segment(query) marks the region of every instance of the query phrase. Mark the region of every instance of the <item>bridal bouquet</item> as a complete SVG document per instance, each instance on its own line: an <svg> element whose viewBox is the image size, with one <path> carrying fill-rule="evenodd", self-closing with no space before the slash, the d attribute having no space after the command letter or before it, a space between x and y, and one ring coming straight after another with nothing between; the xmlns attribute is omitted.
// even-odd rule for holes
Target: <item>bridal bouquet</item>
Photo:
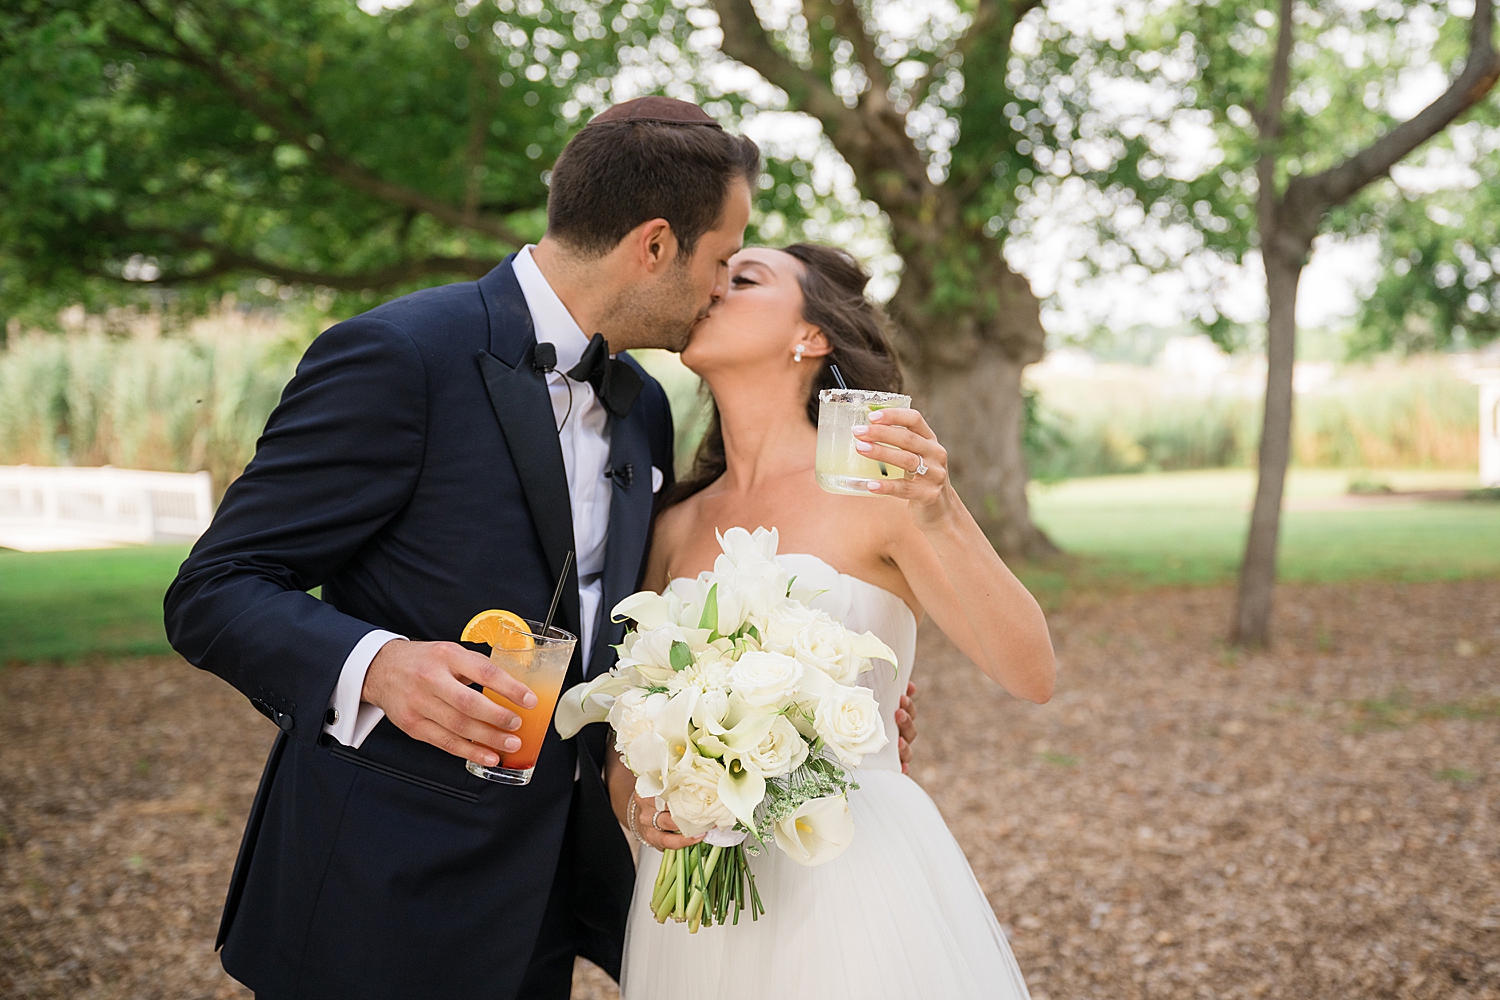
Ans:
<svg viewBox="0 0 1500 1000"><path fill-rule="evenodd" d="M704 836L702 843L664 853L651 904L656 919L686 921L693 933L702 924L722 924L748 906L754 920L763 910L745 855L772 843L800 865L815 866L836 858L852 842L853 824L845 793L856 786L849 771L888 742L873 692L852 682L878 658L895 665L895 654L872 633L855 634L825 613L806 606L819 592L800 589L776 559L777 531L732 529L717 537L724 552L697 580L677 580L663 593L639 592L613 608L613 621L632 620L613 670L565 692L556 710L556 729L567 739L591 722L608 721L615 732L615 747L636 779L636 791L669 811L685 836Z"/></svg>

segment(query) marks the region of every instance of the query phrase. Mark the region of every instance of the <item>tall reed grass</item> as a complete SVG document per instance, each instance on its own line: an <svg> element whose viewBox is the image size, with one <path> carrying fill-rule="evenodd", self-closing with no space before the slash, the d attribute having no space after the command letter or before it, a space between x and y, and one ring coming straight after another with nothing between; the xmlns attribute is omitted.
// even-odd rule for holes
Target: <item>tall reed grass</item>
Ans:
<svg viewBox="0 0 1500 1000"><path fill-rule="evenodd" d="M308 339L290 323L258 323L228 312L197 324L181 335L113 338L98 333L16 336L0 354L0 464L103 465L173 471L209 470L219 493L241 472ZM1112 366L1100 377L1049 378L1036 383L1027 443L1033 476L1045 481L1093 475L1252 465L1259 435L1259 401L1241 392L1193 395L1155 369ZM1293 461L1307 467L1472 469L1477 465L1477 388L1457 378L1444 358L1345 367L1330 383L1296 398ZM678 426L678 473L685 471L704 428L705 401L696 378L665 352L641 352L640 357L668 389Z"/></svg>
<svg viewBox="0 0 1500 1000"><path fill-rule="evenodd" d="M1189 393L1177 382L1152 369L1116 367L1101 377L1047 379L1034 388L1034 419L1027 445L1033 475L1043 481L1094 475L1253 465L1260 432L1261 401L1241 393ZM1445 358L1423 358L1343 367L1327 385L1297 395L1294 407L1293 462L1304 467L1473 469L1478 461L1478 388L1458 378Z"/></svg>
<svg viewBox="0 0 1500 1000"><path fill-rule="evenodd" d="M220 495L253 455L255 444L305 344L279 327L255 323L230 314L199 323L182 336L118 339L95 333L63 337L36 335L14 338L0 356L0 464L113 466L168 471L209 471Z"/></svg>

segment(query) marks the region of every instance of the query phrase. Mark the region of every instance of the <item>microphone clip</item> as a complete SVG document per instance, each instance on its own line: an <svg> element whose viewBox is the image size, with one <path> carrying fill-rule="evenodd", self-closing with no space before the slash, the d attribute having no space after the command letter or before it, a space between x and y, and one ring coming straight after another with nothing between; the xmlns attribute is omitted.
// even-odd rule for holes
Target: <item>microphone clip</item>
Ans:
<svg viewBox="0 0 1500 1000"><path fill-rule="evenodd" d="M617 486L628 491L633 483L634 473L633 464L627 463L618 469L611 467L606 469L604 473L605 477L612 480Z"/></svg>
<svg viewBox="0 0 1500 1000"><path fill-rule="evenodd" d="M545 375L555 370L557 365L557 353L555 345L549 342L538 342L535 347L533 354L532 367L539 374Z"/></svg>

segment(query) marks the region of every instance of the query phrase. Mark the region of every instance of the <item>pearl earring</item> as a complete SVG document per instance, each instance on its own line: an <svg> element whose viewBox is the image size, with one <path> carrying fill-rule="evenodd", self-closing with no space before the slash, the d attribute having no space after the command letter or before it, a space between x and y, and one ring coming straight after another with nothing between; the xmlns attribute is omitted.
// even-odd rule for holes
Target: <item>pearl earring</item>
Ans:
<svg viewBox="0 0 1500 1000"><path fill-rule="evenodd" d="M794 347L794 361L800 363L803 359L803 355L805 351L805 345L799 344Z"/></svg>

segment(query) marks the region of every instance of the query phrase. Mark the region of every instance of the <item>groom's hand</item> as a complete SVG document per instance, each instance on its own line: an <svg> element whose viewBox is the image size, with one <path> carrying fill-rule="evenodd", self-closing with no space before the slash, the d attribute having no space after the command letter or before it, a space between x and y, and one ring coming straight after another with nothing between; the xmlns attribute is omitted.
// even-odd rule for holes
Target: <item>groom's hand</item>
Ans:
<svg viewBox="0 0 1500 1000"><path fill-rule="evenodd" d="M905 694L901 697L895 715L898 731L898 750L903 773L908 773L911 756L911 742L915 740L917 733L915 722L915 702L917 690L915 683L909 682Z"/></svg>
<svg viewBox="0 0 1500 1000"><path fill-rule="evenodd" d="M529 710L538 703L535 693L484 657L455 643L391 640L375 655L366 674L361 700L382 709L393 724L412 737L480 765L493 766L499 763L497 751L510 752L520 749L520 741L512 732L521 726L521 717L468 686L476 682Z"/></svg>

